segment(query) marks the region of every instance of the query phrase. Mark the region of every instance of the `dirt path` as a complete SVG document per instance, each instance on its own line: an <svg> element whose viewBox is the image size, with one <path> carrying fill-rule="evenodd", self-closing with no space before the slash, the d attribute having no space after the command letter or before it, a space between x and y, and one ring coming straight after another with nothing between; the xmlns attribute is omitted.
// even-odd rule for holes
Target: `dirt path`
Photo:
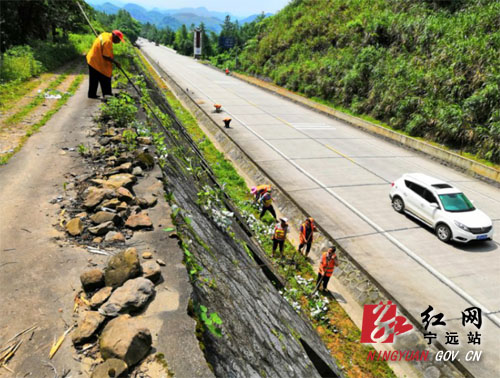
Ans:
<svg viewBox="0 0 500 378"><path fill-rule="evenodd" d="M73 302L74 289L78 289L80 269L88 262L89 256L80 249L57 240L63 236L52 227L57 221L57 206L49 202L63 192L64 175L70 172L76 175L84 174L86 170L83 160L75 158L78 152L66 152L62 147L75 147L85 140L85 130L92 124L92 117L100 103L86 98L87 81L83 81L81 89L69 101L67 107L62 108L40 132L32 136L21 151L11 159L7 165L0 167L0 207L2 211L0 222L0 300L2 304L0 315L0 346L18 332L36 323L38 327L30 339L22 344L9 366L22 377L30 373L36 377L53 376L51 368L43 365L48 364L48 354L54 338L60 336L72 321L68 305ZM77 369L78 362L72 360L70 348L62 348L52 361L61 373L63 367ZM0 376L13 376L7 370L1 369Z"/></svg>
<svg viewBox="0 0 500 378"><path fill-rule="evenodd" d="M17 122L11 124L6 121L29 105L35 98L41 94L55 81L68 70L71 66L65 66L56 74L44 81L26 96L19 101L7 112L0 117L0 157L3 155L13 151L22 141L22 139L30 129L34 125L42 119L46 113L55 108L58 98L45 98L39 105L34 108ZM85 67L83 62L79 62L73 67L71 71L60 84L53 89L62 93L66 92L79 74L83 72Z"/></svg>

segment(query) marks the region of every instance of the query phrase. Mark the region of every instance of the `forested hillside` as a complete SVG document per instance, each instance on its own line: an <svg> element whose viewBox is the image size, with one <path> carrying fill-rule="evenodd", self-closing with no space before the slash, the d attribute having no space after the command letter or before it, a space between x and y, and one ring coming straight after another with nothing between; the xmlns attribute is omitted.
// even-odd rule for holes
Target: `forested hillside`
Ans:
<svg viewBox="0 0 500 378"><path fill-rule="evenodd" d="M253 74L268 77L278 84L311 97L318 97L355 113L367 115L412 135L426 138L498 163L500 158L500 2L496 0L414 0L410 1L390 0L295 0L275 16L263 21L263 27L257 37L248 41L244 50L239 54L237 68ZM235 60L220 64L237 65Z"/></svg>

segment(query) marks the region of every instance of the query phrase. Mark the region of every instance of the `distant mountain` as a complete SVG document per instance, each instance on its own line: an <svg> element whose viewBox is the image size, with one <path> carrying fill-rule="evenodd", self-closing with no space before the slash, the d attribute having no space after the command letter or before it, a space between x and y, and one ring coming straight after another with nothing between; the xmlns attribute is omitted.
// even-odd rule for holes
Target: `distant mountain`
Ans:
<svg viewBox="0 0 500 378"><path fill-rule="evenodd" d="M238 20L242 24L252 21L260 15L257 14L244 18L235 17L229 13L211 11L204 7L192 8L170 9L161 9L155 8L152 10L148 10L138 4L132 3L123 4L115 0L112 3L105 0L86 0L97 10L109 14L116 14L120 9L124 9L130 13L132 17L142 23L151 23L161 28L168 27L176 31L183 24L189 27L192 23L197 26L203 22L206 28L217 33L221 32L221 25L228 14L232 20ZM267 13L266 17L273 14Z"/></svg>
<svg viewBox="0 0 500 378"><path fill-rule="evenodd" d="M116 14L121 8L115 5L108 2L106 2L102 4L93 5L93 8L96 10L103 12L107 14Z"/></svg>
<svg viewBox="0 0 500 378"><path fill-rule="evenodd" d="M217 18L211 17L198 16L198 15L190 13L177 13L170 16L178 21L179 21L181 25L184 24L188 27L192 24L197 26L203 22L207 30L211 30L217 33L219 33L222 29L221 25L223 21Z"/></svg>
<svg viewBox="0 0 500 378"><path fill-rule="evenodd" d="M255 14L250 16L239 20L240 25L242 25L245 23L249 23L253 21L262 14ZM266 18L271 16L274 14L270 13L265 13L264 15Z"/></svg>

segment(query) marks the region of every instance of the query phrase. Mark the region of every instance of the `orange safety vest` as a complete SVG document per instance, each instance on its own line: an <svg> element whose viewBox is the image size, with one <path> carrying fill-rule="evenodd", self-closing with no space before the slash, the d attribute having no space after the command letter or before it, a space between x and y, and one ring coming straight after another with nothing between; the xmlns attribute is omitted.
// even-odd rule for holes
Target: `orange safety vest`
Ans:
<svg viewBox="0 0 500 378"><path fill-rule="evenodd" d="M278 240L280 241L285 240L288 227L288 224L284 227L281 226L281 222L279 222L275 227L273 239Z"/></svg>
<svg viewBox="0 0 500 378"><path fill-rule="evenodd" d="M304 244L308 242L306 238L306 222L304 221L301 226L299 237L299 242L300 244ZM310 222L311 229L311 233L309 239L310 242L314 241L313 240L313 235L316 228L313 221Z"/></svg>
<svg viewBox="0 0 500 378"><path fill-rule="evenodd" d="M269 185L260 185L256 187L256 196L261 196L271 190L271 186Z"/></svg>
<svg viewBox="0 0 500 378"><path fill-rule="evenodd" d="M335 255L334 253L330 259L328 259L328 252L323 252L322 257L319 269L319 273L327 277L330 277L333 273L335 265L335 261L336 253Z"/></svg>
<svg viewBox="0 0 500 378"><path fill-rule="evenodd" d="M271 206L273 201L270 193L266 192L262 197L264 207L269 207Z"/></svg>
<svg viewBox="0 0 500 378"><path fill-rule="evenodd" d="M108 77L112 77L112 63L108 61L103 58L105 56L110 58L114 58L113 51L113 45L112 38L113 34L104 32L99 35L95 40L91 48L86 56L87 63L96 70L102 74Z"/></svg>

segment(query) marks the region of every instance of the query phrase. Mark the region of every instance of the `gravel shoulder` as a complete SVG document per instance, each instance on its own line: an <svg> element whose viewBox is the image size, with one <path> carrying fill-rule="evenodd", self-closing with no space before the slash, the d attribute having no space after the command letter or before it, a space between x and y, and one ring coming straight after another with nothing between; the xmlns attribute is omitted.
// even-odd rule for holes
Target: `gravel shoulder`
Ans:
<svg viewBox="0 0 500 378"><path fill-rule="evenodd" d="M22 149L5 165L0 167L0 206L2 213L0 220L0 300L2 304L0 315L0 349L17 333L35 325L35 329L22 336L23 342L7 365L8 369L0 368L0 376L23 376L54 377L54 367L60 375L70 370L72 376L89 376L96 363L93 358L77 356L69 334L51 361L48 353L54 341L75 323L73 304L75 295L81 290L80 274L89 268L106 265L107 257L88 253L86 246L80 245L60 230L63 219L68 217L63 212L63 205L76 195L73 182L84 181L92 172L92 167L79 155L77 146L81 144L90 145L94 142L89 137L94 126L93 119L101 103L87 98L87 80L85 80L72 98L41 130L30 138ZM167 263L162 272L163 280L156 286L156 297L139 317L150 330L153 338L152 354L160 355L178 377L211 376L195 335L195 321L187 315L187 308L192 289L183 262L183 254L176 242L163 228L171 226L170 209L164 200L162 183L156 178L161 176L161 171L157 168L146 174L135 189L137 195L156 195L159 204L148 211L155 227L150 232L135 232L122 248L133 246L140 252L149 251ZM164 376L164 372L153 373L158 367L150 364L140 367L154 377Z"/></svg>

